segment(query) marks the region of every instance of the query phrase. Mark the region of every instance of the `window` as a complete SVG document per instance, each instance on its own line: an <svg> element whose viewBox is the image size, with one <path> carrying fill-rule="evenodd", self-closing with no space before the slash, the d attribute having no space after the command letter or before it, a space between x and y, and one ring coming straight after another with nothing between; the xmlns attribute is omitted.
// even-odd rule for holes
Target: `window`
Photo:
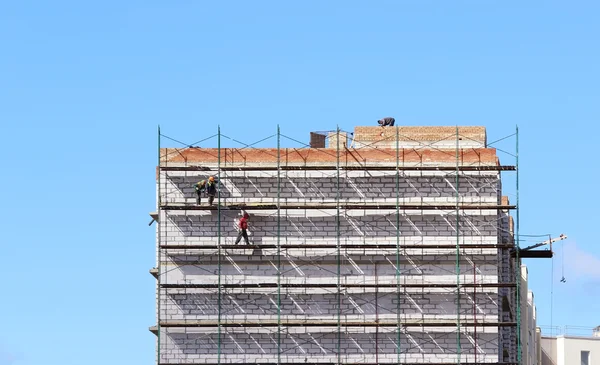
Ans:
<svg viewBox="0 0 600 365"><path fill-rule="evenodd" d="M590 353L589 351L581 351L581 365L590 365L589 361Z"/></svg>

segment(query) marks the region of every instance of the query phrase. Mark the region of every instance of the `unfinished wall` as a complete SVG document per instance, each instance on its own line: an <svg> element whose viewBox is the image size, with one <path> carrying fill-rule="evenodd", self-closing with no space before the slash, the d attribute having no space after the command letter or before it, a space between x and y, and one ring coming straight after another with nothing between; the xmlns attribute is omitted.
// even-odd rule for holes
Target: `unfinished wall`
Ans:
<svg viewBox="0 0 600 365"><path fill-rule="evenodd" d="M371 127L356 127L354 134L354 143L357 148L373 147L404 148L412 148L421 149L425 146L428 148L451 149L458 147L463 149L474 148L483 148L487 147L487 137L485 127L429 127L399 126L398 128L384 127L375 128ZM398 135L398 141L395 139Z"/></svg>

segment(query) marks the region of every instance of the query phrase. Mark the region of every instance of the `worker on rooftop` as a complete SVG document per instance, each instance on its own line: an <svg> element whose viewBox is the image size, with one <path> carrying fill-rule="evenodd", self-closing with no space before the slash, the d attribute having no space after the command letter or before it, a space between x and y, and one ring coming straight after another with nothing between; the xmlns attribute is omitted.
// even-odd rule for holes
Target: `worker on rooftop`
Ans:
<svg viewBox="0 0 600 365"><path fill-rule="evenodd" d="M246 244L249 245L248 234L247 235L248 221L249 215L247 212L243 212L243 216L242 217L239 221L239 231L238 236L235 242L236 245L240 242L242 237L244 238Z"/></svg>
<svg viewBox="0 0 600 365"><path fill-rule="evenodd" d="M386 117L379 120L378 119L378 124L382 126L382 127L387 126L394 126L395 120L393 117Z"/></svg>
<svg viewBox="0 0 600 365"><path fill-rule="evenodd" d="M207 183L206 184L206 192L208 196L208 202L211 207L213 204L214 199L217 192L217 188L216 185L219 181L215 180L214 176L210 176Z"/></svg>

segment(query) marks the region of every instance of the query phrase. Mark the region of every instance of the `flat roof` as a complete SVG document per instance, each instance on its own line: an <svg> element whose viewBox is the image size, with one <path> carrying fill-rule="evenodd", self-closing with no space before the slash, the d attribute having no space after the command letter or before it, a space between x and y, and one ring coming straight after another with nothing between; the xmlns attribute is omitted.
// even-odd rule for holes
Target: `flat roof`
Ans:
<svg viewBox="0 0 600 365"><path fill-rule="evenodd" d="M593 340L595 341L600 340L600 337L588 336L565 335L564 335L561 335L557 336L541 336L542 339L546 339L555 340L559 338L571 339L586 340Z"/></svg>

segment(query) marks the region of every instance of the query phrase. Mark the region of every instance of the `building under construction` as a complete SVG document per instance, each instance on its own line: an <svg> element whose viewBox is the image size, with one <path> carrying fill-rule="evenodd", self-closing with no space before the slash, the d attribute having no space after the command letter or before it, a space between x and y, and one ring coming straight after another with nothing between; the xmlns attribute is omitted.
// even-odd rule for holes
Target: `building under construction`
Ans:
<svg viewBox="0 0 600 365"><path fill-rule="evenodd" d="M288 146L298 142L276 131L272 148L223 147L223 142L232 140L218 132L212 140L216 147L161 148L160 138L157 177L157 211L152 213L157 229L157 266L151 271L157 280L157 324L150 329L157 335L157 364L399 364L531 364L522 348L536 318L521 326L522 308L516 303L527 303L527 291L521 290L520 252L511 213L518 220L518 192L511 203L503 194L501 174L512 174L518 191L518 162L502 166L496 149L488 145L485 127L356 127L353 133L336 131L311 134L308 145ZM215 175L218 193L213 206L197 204L193 184ZM242 212L249 213L250 245L234 244L239 231L237 223Z"/></svg>

